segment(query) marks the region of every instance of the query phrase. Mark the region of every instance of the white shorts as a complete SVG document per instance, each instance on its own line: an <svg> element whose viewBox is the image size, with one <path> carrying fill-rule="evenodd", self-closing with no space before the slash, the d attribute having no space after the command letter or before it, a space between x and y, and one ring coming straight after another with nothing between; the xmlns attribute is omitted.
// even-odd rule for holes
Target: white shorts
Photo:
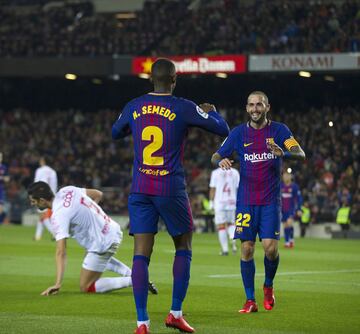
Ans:
<svg viewBox="0 0 360 334"><path fill-rule="evenodd" d="M88 252L85 257L83 261L82 267L87 270L97 272L104 272L109 261L111 257L115 254L117 249L119 246L119 244L113 244L107 253L102 253Z"/></svg>
<svg viewBox="0 0 360 334"><path fill-rule="evenodd" d="M227 223L234 224L235 222L235 210L216 210L215 213L215 225L217 225Z"/></svg>

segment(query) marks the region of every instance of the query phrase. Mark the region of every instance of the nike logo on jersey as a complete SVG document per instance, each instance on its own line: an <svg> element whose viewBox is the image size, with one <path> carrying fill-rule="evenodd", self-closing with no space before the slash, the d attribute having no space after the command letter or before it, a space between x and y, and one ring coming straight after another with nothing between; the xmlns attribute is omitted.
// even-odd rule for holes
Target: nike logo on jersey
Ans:
<svg viewBox="0 0 360 334"><path fill-rule="evenodd" d="M253 144L253 142L249 143L244 143L244 147L247 147Z"/></svg>
<svg viewBox="0 0 360 334"><path fill-rule="evenodd" d="M275 235L280 235L280 232L275 232Z"/></svg>

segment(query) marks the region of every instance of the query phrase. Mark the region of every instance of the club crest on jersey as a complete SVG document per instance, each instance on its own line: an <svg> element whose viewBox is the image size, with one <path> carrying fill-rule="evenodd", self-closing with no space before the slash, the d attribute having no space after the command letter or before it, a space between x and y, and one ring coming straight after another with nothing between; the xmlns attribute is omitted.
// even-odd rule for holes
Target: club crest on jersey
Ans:
<svg viewBox="0 0 360 334"><path fill-rule="evenodd" d="M209 117L208 113L204 112L199 106L196 106L196 109L199 115L206 119Z"/></svg>
<svg viewBox="0 0 360 334"><path fill-rule="evenodd" d="M247 161L251 161L249 162L254 163L263 162L269 160L277 159L277 155L276 157L273 153L268 152L264 152L262 153L253 153L249 154L245 153L244 156L244 160Z"/></svg>
<svg viewBox="0 0 360 334"><path fill-rule="evenodd" d="M266 138L266 143L269 144L274 144L275 142L274 143L274 138L270 137L271 138Z"/></svg>

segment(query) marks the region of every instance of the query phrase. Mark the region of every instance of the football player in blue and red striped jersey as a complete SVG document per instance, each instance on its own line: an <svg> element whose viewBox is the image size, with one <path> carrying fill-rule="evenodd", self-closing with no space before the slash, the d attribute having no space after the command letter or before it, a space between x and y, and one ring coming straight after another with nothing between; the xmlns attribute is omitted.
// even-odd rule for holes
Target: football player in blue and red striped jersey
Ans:
<svg viewBox="0 0 360 334"><path fill-rule="evenodd" d="M284 228L285 248L294 248L294 229L293 225L295 218L301 216L302 196L299 187L292 179L292 174L285 172L283 174L283 181L281 184L282 211L282 223L284 224Z"/></svg>
<svg viewBox="0 0 360 334"><path fill-rule="evenodd" d="M2 163L3 158L3 154L4 153L0 152L0 201L5 201L5 183L9 182L10 178L8 174L8 170L6 165Z"/></svg>
<svg viewBox="0 0 360 334"><path fill-rule="evenodd" d="M220 136L226 137L229 132L229 127L222 117L217 113L213 105L207 104L197 106L194 102L172 95L176 82L176 73L174 64L169 59L161 58L153 64L151 72L151 80L154 86L154 91L130 101L124 108L118 119L112 127L112 139L119 139L131 134L134 142L134 160L132 185L128 203L130 219L130 234L134 236L134 254L132 272L133 290L138 320L136 334L149 333L149 319L147 311L147 295L148 269L158 222L160 216L165 222L168 232L172 236L176 250L173 268L173 293L171 310L165 321L165 326L176 328L182 331L191 333L195 330L186 322L182 315L182 303L185 297L189 282L192 253L191 245L193 226L193 220L185 183L184 170L182 164L185 142L189 127L199 127Z"/></svg>
<svg viewBox="0 0 360 334"><path fill-rule="evenodd" d="M231 155L235 150L240 162L240 182L237 195L236 226L234 238L241 240L241 257L240 268L247 299L245 304L239 312L244 313L256 312L258 308L255 299L254 287L255 265L253 257L255 249L256 236L258 235L262 243L265 254L264 259L265 270L264 295L264 308L270 310L274 307L275 300L273 289L273 282L279 262L278 245L280 234L280 217L281 207L280 184L282 159L305 159L305 154L286 125L281 123L269 120L267 115L270 110L270 106L267 95L260 91L254 91L248 97L246 108L250 120L234 128L220 148L212 157L213 164L224 169L229 169L232 165Z"/></svg>

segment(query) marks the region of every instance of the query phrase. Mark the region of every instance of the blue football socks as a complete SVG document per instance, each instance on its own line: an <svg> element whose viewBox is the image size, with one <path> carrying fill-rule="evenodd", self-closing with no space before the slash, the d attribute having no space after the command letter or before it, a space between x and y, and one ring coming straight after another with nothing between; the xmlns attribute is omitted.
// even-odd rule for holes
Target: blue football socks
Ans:
<svg viewBox="0 0 360 334"><path fill-rule="evenodd" d="M289 243L290 241L291 227L285 227L284 230L284 235L285 243Z"/></svg>
<svg viewBox="0 0 360 334"><path fill-rule="evenodd" d="M294 228L292 225L290 228L290 236L289 237L290 241L294 240Z"/></svg>
<svg viewBox="0 0 360 334"><path fill-rule="evenodd" d="M273 280L275 276L279 263L279 254L278 257L273 261L269 260L265 255L264 257L265 275L265 279L264 286L267 287L272 287L273 285Z"/></svg>
<svg viewBox="0 0 360 334"><path fill-rule="evenodd" d="M148 257L140 255L135 255L133 258L132 275L131 273L133 288L133 293L136 307L137 315L137 321L145 321L149 319L147 312L148 285L149 279L148 268L150 260Z"/></svg>
<svg viewBox="0 0 360 334"><path fill-rule="evenodd" d="M255 300L254 284L255 270L255 263L253 259L249 261L245 261L241 260L240 263L241 273L247 299L248 300Z"/></svg>
<svg viewBox="0 0 360 334"><path fill-rule="evenodd" d="M190 270L192 255L192 251L186 250L176 250L175 257L173 265L173 290L171 311L180 311L182 308L182 303L186 295L190 277Z"/></svg>

